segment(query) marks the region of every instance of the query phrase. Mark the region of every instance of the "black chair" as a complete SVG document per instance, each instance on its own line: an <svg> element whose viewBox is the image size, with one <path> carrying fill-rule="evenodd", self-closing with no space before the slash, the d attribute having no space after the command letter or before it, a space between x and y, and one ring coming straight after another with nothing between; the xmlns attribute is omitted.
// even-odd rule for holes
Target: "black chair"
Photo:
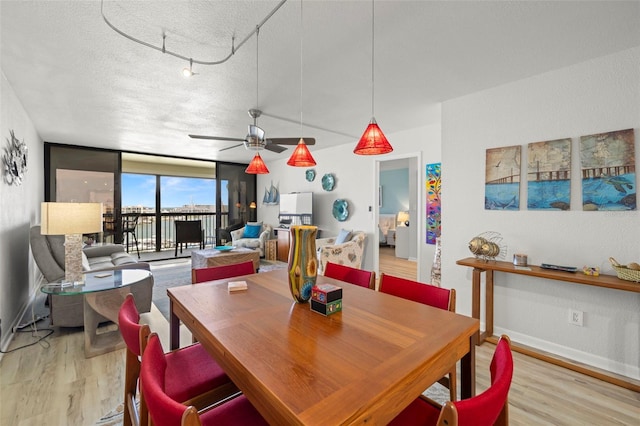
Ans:
<svg viewBox="0 0 640 426"><path fill-rule="evenodd" d="M126 240L126 245L125 245L127 253L129 252L129 234L133 235L137 253L139 259L140 256L137 238L135 230L140 216L140 213L133 216L129 216L123 215L123 240Z"/></svg>
<svg viewBox="0 0 640 426"><path fill-rule="evenodd" d="M182 243L199 243L199 248L204 249L204 231L201 226L201 220L185 221L175 220L175 252L174 256L177 257L178 250L178 246L180 246L180 253L182 253Z"/></svg>

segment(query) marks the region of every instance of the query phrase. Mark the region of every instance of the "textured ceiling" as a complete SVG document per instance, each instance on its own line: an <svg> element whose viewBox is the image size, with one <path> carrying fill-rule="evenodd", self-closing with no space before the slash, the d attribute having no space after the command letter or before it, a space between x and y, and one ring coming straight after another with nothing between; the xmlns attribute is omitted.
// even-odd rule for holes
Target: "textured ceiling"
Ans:
<svg viewBox="0 0 640 426"><path fill-rule="evenodd" d="M305 135L316 137L316 149L342 144L354 144L371 117L371 1L304 1L301 24L300 1L288 0L260 30L258 94L256 90L256 40L253 36L227 62L214 66L194 65L195 76L187 80L181 76L184 61L130 41L109 28L102 18L100 1L1 1L0 66L45 141L196 158L246 162L253 156L242 147L220 152L216 149L235 144L189 139L189 133L243 138L251 121L246 111L257 106L266 114L257 121L269 137L300 137L301 101ZM375 117L386 134L438 122L439 102L640 45L640 2L632 2L380 1L375 2ZM136 38L160 47L165 33L167 49L201 61L218 61L230 53L232 35L240 42L276 7L278 1L118 1L104 1L104 15L117 27ZM291 149L279 154L264 152L264 160L287 156Z"/></svg>

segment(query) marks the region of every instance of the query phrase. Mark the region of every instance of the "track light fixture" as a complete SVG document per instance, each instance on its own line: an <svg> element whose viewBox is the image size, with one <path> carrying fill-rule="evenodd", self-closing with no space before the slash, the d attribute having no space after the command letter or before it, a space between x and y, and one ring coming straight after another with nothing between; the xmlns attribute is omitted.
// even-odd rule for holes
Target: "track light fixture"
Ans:
<svg viewBox="0 0 640 426"><path fill-rule="evenodd" d="M182 73L185 78L189 78L190 77L197 74L198 73L194 73L192 69L193 61L191 58L189 61L189 65L188 69L186 66L182 71Z"/></svg>
<svg viewBox="0 0 640 426"><path fill-rule="evenodd" d="M104 13L104 0L101 0L101 14L103 19L108 26L117 33L126 38L134 42L161 52L190 62L190 67L183 70L183 74L186 77L190 76L194 74L191 69L191 65L194 63L201 65L218 65L223 63L230 59L240 48L243 45L266 23L287 0L281 0L278 4L260 23L256 25L255 29L251 32L236 46L235 43L235 37L232 37L231 44L231 51L227 56L220 60L214 61L204 61L193 59L169 50L165 49L165 42L166 34L163 34L163 42L161 47L157 46L145 41L136 38L126 33L115 26L108 20Z"/></svg>

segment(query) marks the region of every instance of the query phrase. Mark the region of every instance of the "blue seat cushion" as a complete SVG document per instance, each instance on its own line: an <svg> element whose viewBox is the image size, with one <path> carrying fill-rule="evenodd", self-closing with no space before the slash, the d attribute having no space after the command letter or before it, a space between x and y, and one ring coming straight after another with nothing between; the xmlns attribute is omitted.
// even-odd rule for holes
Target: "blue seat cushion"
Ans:
<svg viewBox="0 0 640 426"><path fill-rule="evenodd" d="M263 225L257 225L247 224L244 229L243 238L258 238L260 234L262 226Z"/></svg>

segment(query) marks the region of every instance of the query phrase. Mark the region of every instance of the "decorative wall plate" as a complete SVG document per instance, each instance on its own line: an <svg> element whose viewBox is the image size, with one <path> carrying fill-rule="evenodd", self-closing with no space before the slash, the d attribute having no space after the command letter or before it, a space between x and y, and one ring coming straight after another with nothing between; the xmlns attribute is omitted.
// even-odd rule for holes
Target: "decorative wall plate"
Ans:
<svg viewBox="0 0 640 426"><path fill-rule="evenodd" d="M334 174L325 174L322 179L322 186L325 191L331 191L334 189L335 183L335 179L333 175Z"/></svg>
<svg viewBox="0 0 640 426"><path fill-rule="evenodd" d="M315 179L316 173L314 169L310 169L305 172L306 179L307 181L311 182Z"/></svg>
<svg viewBox="0 0 640 426"><path fill-rule="evenodd" d="M3 157L4 169L4 179L6 183L10 184L20 185L27 170L27 159L28 151L26 143L24 141L20 142L15 135L13 130L10 130L11 140L7 139L9 146L5 149L5 153Z"/></svg>
<svg viewBox="0 0 640 426"><path fill-rule="evenodd" d="M333 204L333 209L332 211L334 218L341 222L345 221L349 217L348 206L348 201L341 199L336 199Z"/></svg>

